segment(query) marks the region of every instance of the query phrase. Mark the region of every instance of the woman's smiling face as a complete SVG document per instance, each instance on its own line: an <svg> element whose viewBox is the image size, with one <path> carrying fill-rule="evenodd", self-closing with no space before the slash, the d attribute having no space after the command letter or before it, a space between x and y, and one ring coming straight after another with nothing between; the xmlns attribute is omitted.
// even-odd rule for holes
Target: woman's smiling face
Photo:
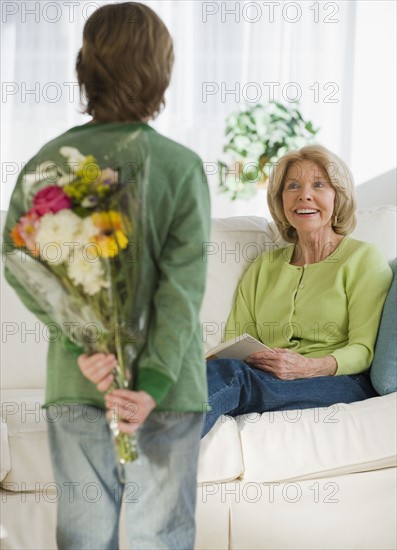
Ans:
<svg viewBox="0 0 397 550"><path fill-rule="evenodd" d="M300 234L313 234L318 233L319 238L323 232L327 233L330 228L332 232L332 223L334 212L334 207L335 191L329 180L327 174L319 165L312 161L305 160L291 164L287 171L284 183L282 195L284 212L287 219L291 225Z"/></svg>

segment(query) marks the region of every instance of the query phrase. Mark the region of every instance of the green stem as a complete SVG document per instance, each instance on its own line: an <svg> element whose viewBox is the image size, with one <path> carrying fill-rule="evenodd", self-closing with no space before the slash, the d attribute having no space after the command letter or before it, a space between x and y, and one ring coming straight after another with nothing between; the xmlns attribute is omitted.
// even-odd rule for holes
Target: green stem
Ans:
<svg viewBox="0 0 397 550"><path fill-rule="evenodd" d="M114 284L114 277L111 275L112 292L114 311L115 326L114 341L117 359L116 376L114 381L109 391L112 389L119 388L126 389L128 384L125 367L123 351L121 339L122 339L119 320L119 310L117 297ZM114 434L114 439L118 458L121 464L134 461L138 458L136 438L136 434L126 434L118 432L118 418L114 419L116 425Z"/></svg>

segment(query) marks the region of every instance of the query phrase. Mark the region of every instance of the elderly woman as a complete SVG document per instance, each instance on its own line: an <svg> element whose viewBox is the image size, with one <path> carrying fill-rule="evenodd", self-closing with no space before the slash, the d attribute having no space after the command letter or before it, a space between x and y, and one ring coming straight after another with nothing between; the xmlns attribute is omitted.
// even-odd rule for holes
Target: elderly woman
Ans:
<svg viewBox="0 0 397 550"><path fill-rule="evenodd" d="M221 414L235 416L247 413L329 406L337 402L350 403L377 395L371 384L368 372L374 353L374 346L383 305L393 275L386 261L376 247L348 236L356 225L354 186L350 171L342 160L325 148L317 145L305 147L299 151L288 153L277 164L268 187L268 202L271 213L282 236L291 245L263 254L246 272L237 290L234 305L226 325L226 337L247 333L262 341L273 349L250 355L246 360L216 359L207 362L207 372L211 412L207 413L202 435L208 432Z"/></svg>

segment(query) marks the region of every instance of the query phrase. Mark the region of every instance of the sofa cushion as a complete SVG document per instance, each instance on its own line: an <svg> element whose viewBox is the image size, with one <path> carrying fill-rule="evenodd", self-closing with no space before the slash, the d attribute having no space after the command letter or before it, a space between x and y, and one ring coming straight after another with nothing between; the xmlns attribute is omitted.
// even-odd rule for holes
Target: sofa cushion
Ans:
<svg viewBox="0 0 397 550"><path fill-rule="evenodd" d="M397 208L394 206L377 206L379 207L368 208L357 211L357 225L352 235L354 238L374 244L381 250L386 258L390 260L397 256L396 245L396 218Z"/></svg>
<svg viewBox="0 0 397 550"><path fill-rule="evenodd" d="M1 390L1 412L2 422L7 423L7 440L1 442L6 448L10 458L9 466L7 474L1 482L2 486L13 491L22 491L37 490L37 486L41 487L53 481L53 477L47 439L47 423L44 411L41 407L44 399L44 390L25 389L27 390Z"/></svg>
<svg viewBox="0 0 397 550"><path fill-rule="evenodd" d="M265 218L255 217L233 217L235 218L217 219L212 220L211 241L203 246L203 261L208 262L208 271L206 289L201 314L203 343L207 351L221 342L224 332L224 326L231 309L236 288L248 266L267 250L271 250L275 246L283 246L284 244L280 237L274 224L269 223Z"/></svg>
<svg viewBox="0 0 397 550"><path fill-rule="evenodd" d="M2 449L2 467L1 486L12 491L30 491L45 487L54 482L47 438L47 422L45 412L41 407L44 397L44 390L3 390L1 395L2 407L1 413L2 419L1 445ZM198 483L213 483L233 480L239 478L243 473L244 469L238 427L234 419L227 417L220 417L213 429L201 442L198 476Z"/></svg>
<svg viewBox="0 0 397 550"><path fill-rule="evenodd" d="M2 323L1 329L2 337L2 388L13 389L33 388L38 389L43 388L45 384L46 366L46 357L48 345L48 334L46 328L22 303L15 292L4 279L4 273L1 267L0 280L0 303Z"/></svg>
<svg viewBox="0 0 397 550"><path fill-rule="evenodd" d="M245 415L238 418L244 465L244 473L242 477L245 481L266 482L307 479L392 467L396 465L397 404L396 393L349 404L338 404L325 408L285 411Z"/></svg>
<svg viewBox="0 0 397 550"><path fill-rule="evenodd" d="M213 483L231 481L237 479L243 475L244 469L241 446L238 427L236 422L233 418L225 416L221 416L211 430L203 439L201 443L200 449L198 473L197 479L199 484L206 483Z"/></svg>
<svg viewBox="0 0 397 550"><path fill-rule="evenodd" d="M0 481L4 479L11 468L11 464L9 448L8 441L8 431L6 422L2 421L0 424Z"/></svg>
<svg viewBox="0 0 397 550"><path fill-rule="evenodd" d="M388 468L381 470L312 480L274 483L231 482L223 485L219 488L220 497L214 494L215 503L216 497L230 507L230 544L224 548L259 550L267 549L276 550L358 550L396 550L396 469ZM212 502L209 496L206 502Z"/></svg>
<svg viewBox="0 0 397 550"><path fill-rule="evenodd" d="M391 263L394 276L384 305L375 347L374 359L372 364L370 374L372 383L377 392L382 395L397 391L397 347L396 343L397 329L397 257Z"/></svg>

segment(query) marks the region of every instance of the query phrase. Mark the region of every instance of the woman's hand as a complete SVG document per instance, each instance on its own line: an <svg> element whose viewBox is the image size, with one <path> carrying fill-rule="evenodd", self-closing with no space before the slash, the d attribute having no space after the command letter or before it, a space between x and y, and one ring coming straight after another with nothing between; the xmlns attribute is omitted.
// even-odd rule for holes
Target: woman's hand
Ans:
<svg viewBox="0 0 397 550"><path fill-rule="evenodd" d="M288 349L276 348L271 351L264 351L255 353L249 356L245 362L250 365L268 372L278 378L284 380L288 380L321 376L330 376L335 374L337 369L337 363L333 356L328 356L321 358L308 358Z"/></svg>
<svg viewBox="0 0 397 550"><path fill-rule="evenodd" d="M89 380L94 383L99 391L104 392L109 389L114 379L112 372L117 365L117 358L112 354L97 353L89 356L85 354L79 356L77 361L80 369L84 376Z"/></svg>
<svg viewBox="0 0 397 550"><path fill-rule="evenodd" d="M105 396L106 407L108 410L107 417L111 420L116 416L118 421L118 425L120 432L130 434L136 431L145 421L148 416L157 404L150 394L144 391L134 391L122 389L116 389Z"/></svg>

